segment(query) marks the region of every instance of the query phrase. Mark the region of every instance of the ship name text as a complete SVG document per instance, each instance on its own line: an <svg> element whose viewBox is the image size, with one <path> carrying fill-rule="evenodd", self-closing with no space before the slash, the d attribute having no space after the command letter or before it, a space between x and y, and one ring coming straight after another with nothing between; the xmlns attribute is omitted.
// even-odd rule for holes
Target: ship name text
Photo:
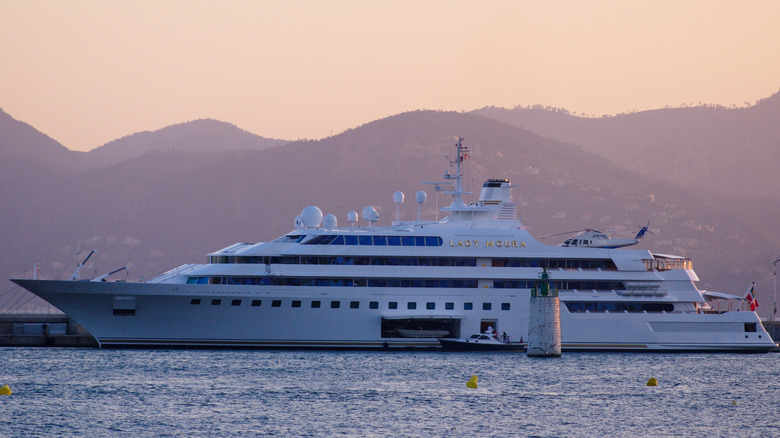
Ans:
<svg viewBox="0 0 780 438"><path fill-rule="evenodd" d="M485 241L475 240L460 240L456 241L450 240L450 247L479 247L481 242L486 247L492 248L493 247L504 247L511 248L526 247L525 241L520 241L519 243L515 240L489 240Z"/></svg>

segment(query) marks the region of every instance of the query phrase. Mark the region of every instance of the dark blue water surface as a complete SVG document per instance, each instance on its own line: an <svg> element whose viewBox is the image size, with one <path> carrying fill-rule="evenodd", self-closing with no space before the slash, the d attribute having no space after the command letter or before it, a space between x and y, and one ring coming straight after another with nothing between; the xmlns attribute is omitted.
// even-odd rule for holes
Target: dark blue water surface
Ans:
<svg viewBox="0 0 780 438"><path fill-rule="evenodd" d="M561 359L529 358L520 353L380 352L151 350L113 350L54 348L0 348L0 386L7 383L14 394L0 397L0 436L334 436L707 436L780 436L780 354L746 355L718 354L639 354L565 353ZM477 390L465 387L472 374L479 377ZM645 386L650 377L658 378L658 387Z"/></svg>

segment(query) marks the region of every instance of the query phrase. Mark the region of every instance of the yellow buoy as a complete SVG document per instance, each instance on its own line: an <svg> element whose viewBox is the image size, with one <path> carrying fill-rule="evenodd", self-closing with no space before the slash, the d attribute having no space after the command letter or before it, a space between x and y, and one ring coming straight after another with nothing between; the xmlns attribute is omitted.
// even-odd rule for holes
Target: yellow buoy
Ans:
<svg viewBox="0 0 780 438"><path fill-rule="evenodd" d="M477 388L477 384L478 376L476 375L472 375L470 379L466 384L467 388Z"/></svg>
<svg viewBox="0 0 780 438"><path fill-rule="evenodd" d="M6 384L1 387L0 388L0 395L11 395L12 393L12 392L7 384Z"/></svg>
<svg viewBox="0 0 780 438"><path fill-rule="evenodd" d="M656 378L650 378L647 382L647 386L658 386L658 382Z"/></svg>

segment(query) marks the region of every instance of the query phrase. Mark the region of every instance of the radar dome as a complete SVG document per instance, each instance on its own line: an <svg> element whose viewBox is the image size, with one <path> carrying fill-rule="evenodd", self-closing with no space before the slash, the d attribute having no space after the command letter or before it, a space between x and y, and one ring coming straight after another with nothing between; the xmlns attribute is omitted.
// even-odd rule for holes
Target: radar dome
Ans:
<svg viewBox="0 0 780 438"><path fill-rule="evenodd" d="M398 203L399 204L404 202L404 193L400 191L396 191L395 193L394 191L393 197L394 203Z"/></svg>
<svg viewBox="0 0 780 438"><path fill-rule="evenodd" d="M353 223L358 221L358 213L355 211L349 211L347 217L348 222Z"/></svg>
<svg viewBox="0 0 780 438"><path fill-rule="evenodd" d="M302 219L304 226L308 228L314 228L319 227L322 221L323 217L323 213L318 207L314 206L306 206L302 211L300 216Z"/></svg>
<svg viewBox="0 0 780 438"><path fill-rule="evenodd" d="M416 202L419 203L425 203L427 200L427 193L424 191L421 190L416 193Z"/></svg>
<svg viewBox="0 0 780 438"><path fill-rule="evenodd" d="M335 215L331 214L328 214L324 216L323 221L323 227L327 228L328 229L336 228L337 226L337 219Z"/></svg>
<svg viewBox="0 0 780 438"><path fill-rule="evenodd" d="M363 209L362 214L363 219L373 223L374 222L378 221L379 215L376 209L372 206L368 206Z"/></svg>

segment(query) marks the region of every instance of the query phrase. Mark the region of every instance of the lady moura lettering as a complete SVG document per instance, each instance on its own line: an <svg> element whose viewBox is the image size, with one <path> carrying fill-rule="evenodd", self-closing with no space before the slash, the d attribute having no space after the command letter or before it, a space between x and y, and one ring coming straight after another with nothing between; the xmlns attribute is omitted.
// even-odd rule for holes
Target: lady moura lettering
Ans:
<svg viewBox="0 0 780 438"><path fill-rule="evenodd" d="M527 247L523 240L519 243L515 240L500 240L492 241L494 240L489 240L484 243L485 247L511 247L515 248L520 247ZM450 240L450 246L453 247L479 247L479 240L463 240L465 241L458 240L456 244L453 240Z"/></svg>

